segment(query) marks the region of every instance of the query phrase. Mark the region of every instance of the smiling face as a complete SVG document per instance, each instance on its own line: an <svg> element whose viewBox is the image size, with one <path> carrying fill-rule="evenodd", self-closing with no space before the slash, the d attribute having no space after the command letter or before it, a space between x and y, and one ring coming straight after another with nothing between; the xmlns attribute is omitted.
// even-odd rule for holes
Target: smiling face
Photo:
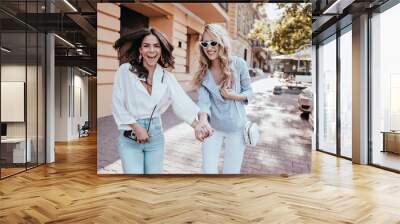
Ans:
<svg viewBox="0 0 400 224"><path fill-rule="evenodd" d="M215 37L214 37L210 34L207 32L205 32L202 37L201 43L202 42L208 42L207 47L202 46L202 49L207 58L212 61L218 58L219 53L220 49L220 45L218 44L214 45L216 46L211 46L213 45L212 42L218 42Z"/></svg>
<svg viewBox="0 0 400 224"><path fill-rule="evenodd" d="M158 38L154 35L151 34L146 36L143 40L139 49L139 51L143 58L143 65L147 68L155 67L158 61L161 56L161 47Z"/></svg>

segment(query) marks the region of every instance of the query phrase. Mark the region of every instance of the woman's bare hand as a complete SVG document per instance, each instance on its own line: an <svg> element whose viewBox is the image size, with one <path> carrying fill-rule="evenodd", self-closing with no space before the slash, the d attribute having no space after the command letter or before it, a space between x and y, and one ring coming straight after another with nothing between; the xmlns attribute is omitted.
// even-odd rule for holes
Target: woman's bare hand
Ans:
<svg viewBox="0 0 400 224"><path fill-rule="evenodd" d="M235 100L237 96L237 95L233 89L227 88L225 87L220 89L221 96L226 100Z"/></svg>
<svg viewBox="0 0 400 224"><path fill-rule="evenodd" d="M138 124L134 124L132 125L131 125L134 130L135 134L137 138L136 142L139 144L143 144L147 142L149 142L148 141L150 137L146 129L141 126Z"/></svg>

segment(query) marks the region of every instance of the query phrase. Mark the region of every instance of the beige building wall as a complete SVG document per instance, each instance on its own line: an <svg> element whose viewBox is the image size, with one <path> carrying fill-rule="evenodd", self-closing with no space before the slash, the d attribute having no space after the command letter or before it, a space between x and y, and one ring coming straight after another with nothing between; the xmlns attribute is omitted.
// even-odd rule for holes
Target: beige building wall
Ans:
<svg viewBox="0 0 400 224"><path fill-rule="evenodd" d="M237 4L228 4L228 15L229 19L228 24L228 31L232 39L236 38L237 34L237 11L238 9Z"/></svg>
<svg viewBox="0 0 400 224"><path fill-rule="evenodd" d="M118 4L108 3L98 3L97 6L97 55L97 102L98 100L97 109L97 118L108 116L112 114L111 102L112 89L115 73L119 66L118 56L116 51L112 47L114 43L120 36L119 32L120 30L120 8Z"/></svg>
<svg viewBox="0 0 400 224"><path fill-rule="evenodd" d="M204 30L205 21L199 18L184 7L182 6L176 5L175 11L173 19L174 28L173 37L173 44L175 47L173 54L175 58L175 68L173 71L176 77L179 81L183 88L187 91L193 90L190 83L194 74L197 69L196 65L198 60L197 61L196 55L199 55L197 47L198 36Z"/></svg>
<svg viewBox="0 0 400 224"><path fill-rule="evenodd" d="M200 53L199 42L199 38L200 34L196 33L194 34L189 34L188 42L189 40L188 47L188 54L189 56L188 61L188 65L189 67L188 72L193 76L196 72L198 69Z"/></svg>
<svg viewBox="0 0 400 224"><path fill-rule="evenodd" d="M186 62L187 56L186 52L187 46L187 29L184 12L176 8L175 9L175 13L173 19L173 32L172 39L173 44L175 47L173 53L174 58L175 56L175 68L173 71L176 73L186 73Z"/></svg>
<svg viewBox="0 0 400 224"><path fill-rule="evenodd" d="M254 23L254 19L253 14L257 13L250 3L230 3L228 7L228 17L229 15L228 30L230 35L232 39L232 53L240 57L244 58L245 48L247 51L246 56L246 60L249 66L252 66L253 57L253 53L251 43L247 40L246 36L251 29Z"/></svg>
<svg viewBox="0 0 400 224"><path fill-rule="evenodd" d="M158 17L150 17L149 19L149 23L150 27L154 27L158 29L167 37L169 41L172 41L171 36L172 38L173 28L173 20L170 18L166 16L165 17L161 17L157 16Z"/></svg>

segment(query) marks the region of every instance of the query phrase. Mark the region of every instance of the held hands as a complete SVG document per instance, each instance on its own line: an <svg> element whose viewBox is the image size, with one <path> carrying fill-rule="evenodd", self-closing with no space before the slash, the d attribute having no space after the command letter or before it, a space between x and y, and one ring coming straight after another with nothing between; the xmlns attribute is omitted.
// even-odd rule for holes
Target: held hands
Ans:
<svg viewBox="0 0 400 224"><path fill-rule="evenodd" d="M195 127L195 133L196 139L197 139L202 142L203 142L205 138L209 137L213 134L214 130L209 124L207 121L199 121Z"/></svg>

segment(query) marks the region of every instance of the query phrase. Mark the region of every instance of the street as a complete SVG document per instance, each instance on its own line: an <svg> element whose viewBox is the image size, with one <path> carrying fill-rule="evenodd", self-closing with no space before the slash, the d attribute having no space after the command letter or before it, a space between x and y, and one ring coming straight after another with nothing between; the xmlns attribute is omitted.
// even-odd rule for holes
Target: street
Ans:
<svg viewBox="0 0 400 224"><path fill-rule="evenodd" d="M246 174L294 174L310 172L311 156L311 142L312 130L310 125L307 120L302 120L300 116L301 113L297 106L297 100L298 94L283 91L282 95L273 95L273 89L275 85L279 85L280 81L276 78L268 78L266 76L255 78L252 83L254 94L254 98L246 108L250 120L257 123L260 129L260 140L258 144L255 148L247 148L245 152L241 173ZM194 136L194 132L192 128L178 119L169 108L163 116L163 125L165 132L166 143L164 156L164 169L163 173L170 174L201 174L201 142L197 141ZM119 159L115 161L101 161L98 165L99 173L121 173L121 164ZM107 154L115 159L119 156L115 146L111 156L109 149L106 149L102 142L110 146L110 142L105 143L103 138L99 137L99 150L107 150L108 152L101 152L97 154L103 154L101 158L111 158L104 155ZM222 149L220 160L220 170L222 170L223 156ZM196 101L196 93L192 92L188 94Z"/></svg>

